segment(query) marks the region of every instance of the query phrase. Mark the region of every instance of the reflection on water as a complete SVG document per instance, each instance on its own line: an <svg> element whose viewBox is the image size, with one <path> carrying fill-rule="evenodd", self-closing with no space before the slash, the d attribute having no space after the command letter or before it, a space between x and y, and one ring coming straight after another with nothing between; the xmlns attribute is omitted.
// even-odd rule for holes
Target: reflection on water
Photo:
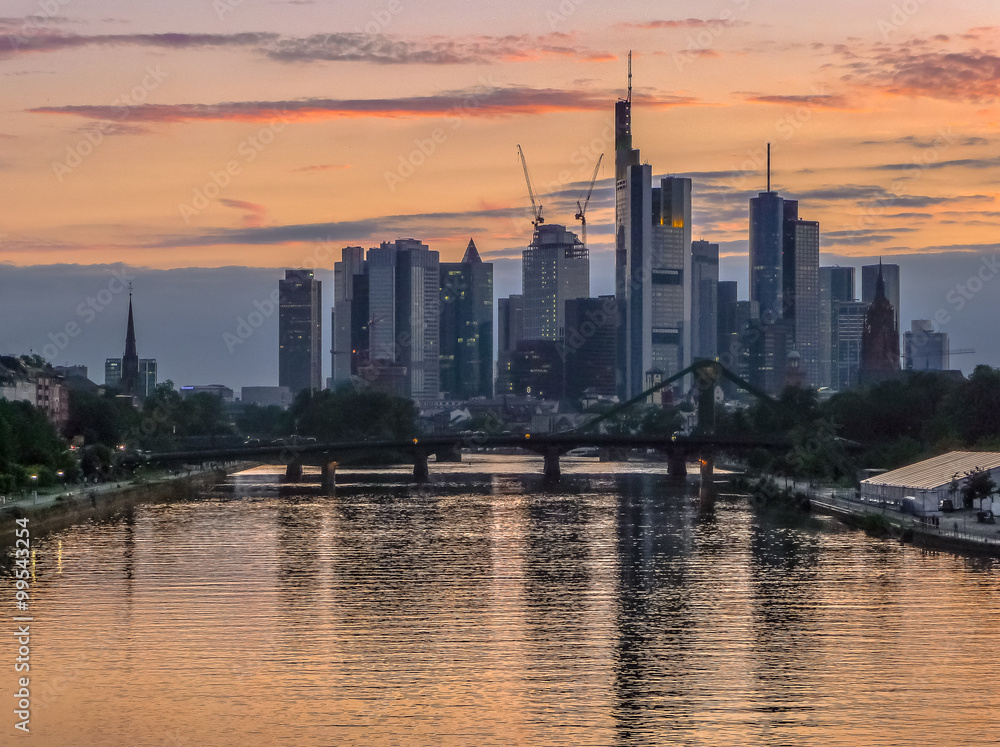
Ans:
<svg viewBox="0 0 1000 747"><path fill-rule="evenodd" d="M140 507L110 523L75 527L38 541L32 636L33 737L43 744L256 745L260 744L651 745L859 745L994 744L1000 720L991 687L997 676L1000 582L994 563L929 553L844 530L820 518L756 514L735 496L722 496L713 511L704 511L656 466L571 462L560 486L542 486L537 460L478 457L423 487L405 485L405 469L384 473L343 472L332 497L310 484L279 487L275 473L261 470L232 478L231 485L193 502ZM8 571L0 587L0 603L13 610L13 583Z"/></svg>

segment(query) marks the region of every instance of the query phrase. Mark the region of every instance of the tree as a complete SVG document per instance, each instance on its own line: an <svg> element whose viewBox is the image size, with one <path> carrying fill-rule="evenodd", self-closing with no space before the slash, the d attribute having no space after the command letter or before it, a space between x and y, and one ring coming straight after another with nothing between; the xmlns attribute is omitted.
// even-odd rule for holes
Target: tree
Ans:
<svg viewBox="0 0 1000 747"><path fill-rule="evenodd" d="M975 501L979 500L981 509L983 500L991 497L997 487L990 471L982 468L977 468L965 473L965 484L962 488L963 501L965 509L971 509L975 507Z"/></svg>

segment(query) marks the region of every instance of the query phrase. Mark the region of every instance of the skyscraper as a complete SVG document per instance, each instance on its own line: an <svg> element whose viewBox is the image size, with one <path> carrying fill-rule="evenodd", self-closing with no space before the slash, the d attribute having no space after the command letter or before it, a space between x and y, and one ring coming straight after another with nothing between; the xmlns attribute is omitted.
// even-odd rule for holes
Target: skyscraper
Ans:
<svg viewBox="0 0 1000 747"><path fill-rule="evenodd" d="M950 370L950 351L948 335L944 332L933 332L933 323L929 320L912 320L911 325L911 330L904 334L904 367L908 370L919 371L934 370L939 371Z"/></svg>
<svg viewBox="0 0 1000 747"><path fill-rule="evenodd" d="M834 337L832 386L840 392L858 385L863 333L868 305L860 301L845 301L834 303L834 324L833 333Z"/></svg>
<svg viewBox="0 0 1000 747"><path fill-rule="evenodd" d="M819 323L820 327L819 344L819 386L836 388L837 382L837 364L836 317L838 304L855 301L855 269L851 267L819 267Z"/></svg>
<svg viewBox="0 0 1000 747"><path fill-rule="evenodd" d="M321 282L315 280L313 271L306 269L289 269L279 284L279 386L287 386L294 396L304 389L317 390L321 388L322 361L321 356L321 307L322 303Z"/></svg>
<svg viewBox="0 0 1000 747"><path fill-rule="evenodd" d="M439 254L416 239L398 239L392 243L384 242L377 248L369 249L367 256L368 278L368 356L370 365L396 367L403 378L402 392L421 403L439 398L440 346L440 287Z"/></svg>
<svg viewBox="0 0 1000 747"><path fill-rule="evenodd" d="M513 393L512 366L513 356L517 348L518 343L524 339L524 304L523 295L518 294L498 299L497 330L498 349L497 360L497 382L496 389L498 394Z"/></svg>
<svg viewBox="0 0 1000 747"><path fill-rule="evenodd" d="M352 316L352 305L357 276L365 274L366 270L363 247L357 246L350 246L342 248L342 260L334 264L334 295L331 321L332 327L332 352L331 382L334 386L348 380L357 373L356 366L352 368L352 357L355 347L352 343L352 326L355 321Z"/></svg>
<svg viewBox="0 0 1000 747"><path fill-rule="evenodd" d="M616 350L617 306L614 296L601 296L597 298L572 299L566 302L566 337L563 344L565 371L565 396L578 400L586 395L612 397L617 393L615 373Z"/></svg>
<svg viewBox="0 0 1000 747"><path fill-rule="evenodd" d="M470 239L461 263L440 263L440 367L441 389L448 396L465 399L473 397L491 397L493 393L493 265L482 261L474 241Z"/></svg>
<svg viewBox="0 0 1000 747"><path fill-rule="evenodd" d="M691 298L692 359L715 360L718 354L718 298L719 276L719 245L702 240L691 242L692 267Z"/></svg>
<svg viewBox="0 0 1000 747"><path fill-rule="evenodd" d="M561 225L541 223L535 226L531 243L522 253L525 339L561 340L564 335L565 302L570 299L589 297L590 275L589 251L576 236Z"/></svg>
<svg viewBox="0 0 1000 747"><path fill-rule="evenodd" d="M765 324L773 324L783 319L783 290L784 199L771 190L768 184L768 191L759 193L757 198L750 198L749 221L750 300L759 303L761 321Z"/></svg>
<svg viewBox="0 0 1000 747"><path fill-rule="evenodd" d="M616 293L619 325L617 367L619 397L626 399L639 395L655 377L670 377L691 363L693 352L692 329L691 179L679 177L662 178L659 187L653 188L651 165L639 163L639 151L632 148L631 117L631 67L630 63L628 97L616 103Z"/></svg>
<svg viewBox="0 0 1000 747"><path fill-rule="evenodd" d="M782 275L784 317L790 322L795 349L799 356L799 364L802 381L808 386L818 386L820 378L819 364L820 350L819 287L819 222L798 219L798 200L785 200L783 208Z"/></svg>

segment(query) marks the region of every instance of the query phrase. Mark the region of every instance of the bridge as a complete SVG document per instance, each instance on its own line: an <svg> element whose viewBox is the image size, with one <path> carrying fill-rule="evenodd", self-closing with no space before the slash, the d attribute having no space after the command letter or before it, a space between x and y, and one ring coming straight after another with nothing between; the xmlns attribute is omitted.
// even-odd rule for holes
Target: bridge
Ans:
<svg viewBox="0 0 1000 747"><path fill-rule="evenodd" d="M413 459L413 479L420 484L429 480L428 456L434 454L439 462L461 461L461 448L517 448L543 455L544 478L555 481L561 476L559 457L577 448L592 447L612 451L636 449L653 449L666 455L670 474L685 476L687 460L694 455L700 462L702 491L710 490L716 452L743 453L757 448L788 449L791 445L787 440L715 435L715 386L723 377L762 400L780 408L779 403L714 361L700 361L659 383L637 396L574 428L557 433L488 435L484 433L465 436L441 435L394 440L365 440L346 442L318 443L290 439L264 446L156 453L146 456L146 462L158 464L178 464L225 460L276 461L286 465L286 480L300 481L304 464L321 465L323 486L334 487L336 463L347 456L362 453L393 453ZM690 436L637 435L619 435L592 432L600 425L649 398L652 394L686 376L693 376L698 393L698 427Z"/></svg>

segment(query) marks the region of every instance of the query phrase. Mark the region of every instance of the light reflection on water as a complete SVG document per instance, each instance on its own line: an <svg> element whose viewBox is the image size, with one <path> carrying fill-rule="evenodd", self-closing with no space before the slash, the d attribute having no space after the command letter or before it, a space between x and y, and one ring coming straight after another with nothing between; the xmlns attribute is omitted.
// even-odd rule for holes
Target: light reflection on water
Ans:
<svg viewBox="0 0 1000 747"><path fill-rule="evenodd" d="M1000 584L994 563L928 553L840 529L827 520L757 515L739 498L723 496L710 514L668 482L660 466L606 465L576 459L558 489L543 488L536 460L478 457L424 488L372 483L363 473L342 472L336 496L323 496L315 485L277 487L275 475L257 472L233 478L233 487L193 502L145 506L111 524L77 526L39 541L32 644L33 736L43 744L230 744L693 745L860 745L995 744L1000 718L992 688L997 679ZM9 574L0 594L4 609L14 609Z"/></svg>

